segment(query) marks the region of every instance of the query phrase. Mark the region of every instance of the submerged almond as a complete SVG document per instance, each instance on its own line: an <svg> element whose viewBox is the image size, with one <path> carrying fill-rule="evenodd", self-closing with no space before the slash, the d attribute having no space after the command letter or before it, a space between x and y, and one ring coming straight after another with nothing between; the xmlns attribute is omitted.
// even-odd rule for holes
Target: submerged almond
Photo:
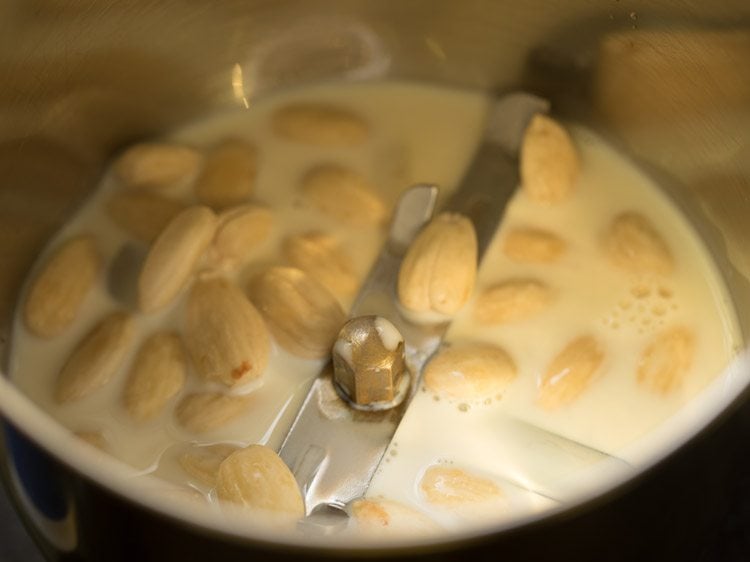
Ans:
<svg viewBox="0 0 750 562"><path fill-rule="evenodd" d="M185 338L195 368L204 379L211 381L219 381L228 386L245 383L260 378L268 363L270 340L266 326L259 312L238 288L225 279L217 278L199 281L191 288L187 303Z"/></svg>
<svg viewBox="0 0 750 562"><path fill-rule="evenodd" d="M227 426L246 413L252 399L250 395L230 395L213 392L200 392L187 395L176 406L175 413L178 423L188 431L197 434L208 432Z"/></svg>
<svg viewBox="0 0 750 562"><path fill-rule="evenodd" d="M334 237L318 232L312 232L288 237L283 243L283 253L291 265L304 271L327 288L335 295L351 296L356 290L359 282L350 259L343 251Z"/></svg>
<svg viewBox="0 0 750 562"><path fill-rule="evenodd" d="M356 499L349 505L348 510L358 532L368 535L407 536L422 535L436 532L440 530L437 524L419 511L395 501L384 499Z"/></svg>
<svg viewBox="0 0 750 562"><path fill-rule="evenodd" d="M380 224L385 220L387 212L385 204L377 194L377 188L363 176L352 170L336 164L322 164L308 171L303 177L301 187L305 198L315 207L319 210L342 222L355 226L368 226Z"/></svg>
<svg viewBox="0 0 750 562"><path fill-rule="evenodd" d="M56 383L55 397L58 402L69 402L81 399L107 384L121 366L134 336L134 324L130 315L123 312L114 312L106 317L90 331L76 347L62 368Z"/></svg>
<svg viewBox="0 0 750 562"><path fill-rule="evenodd" d="M219 216L219 225L214 238L213 247L220 257L237 262L241 261L254 249L268 239L273 227L273 215L270 209L257 205L249 204L229 209Z"/></svg>
<svg viewBox="0 0 750 562"><path fill-rule="evenodd" d="M680 387L692 363L696 344L694 332L684 327L676 327L664 331L656 336L643 351L638 364L637 373L637 381L647 389L657 394L666 395L674 391Z"/></svg>
<svg viewBox="0 0 750 562"><path fill-rule="evenodd" d="M604 238L604 248L611 262L618 267L633 273L645 273L668 274L674 269L674 261L670 250L666 243L649 219L633 210L617 215L613 220Z"/></svg>
<svg viewBox="0 0 750 562"><path fill-rule="evenodd" d="M275 134L284 139L305 144L333 147L342 147L360 145L367 141L369 136L369 128L367 123L359 116L347 109L323 103L296 103L277 108L272 117L272 124Z"/></svg>
<svg viewBox="0 0 750 562"><path fill-rule="evenodd" d="M215 147L207 154L204 165L195 183L195 194L199 201L215 209L219 209L247 202L253 191L257 172L257 150L251 143L237 139L227 140Z"/></svg>
<svg viewBox="0 0 750 562"><path fill-rule="evenodd" d="M202 206L193 206L182 212L170 222L151 247L145 261L138 280L139 309L144 312L154 312L170 304L187 283L201 256L210 243L214 235L217 221L215 214L209 208Z"/></svg>
<svg viewBox="0 0 750 562"><path fill-rule="evenodd" d="M108 443L106 438L101 431L89 430L82 430L74 433L77 438L91 446L106 452L108 449Z"/></svg>
<svg viewBox="0 0 750 562"><path fill-rule="evenodd" d="M92 236L80 236L67 241L55 251L33 280L29 289L23 309L25 323L28 329L38 336L49 338L59 335L74 322L85 299L92 289L101 268L101 257Z"/></svg>
<svg viewBox="0 0 750 562"><path fill-rule="evenodd" d="M581 336L572 341L552 360L539 384L539 392L537 398L537 404L546 409L552 410L570 403L577 399L591 384L605 357L605 351L601 344L591 336Z"/></svg>
<svg viewBox="0 0 750 562"><path fill-rule="evenodd" d="M401 305L407 310L418 313L435 312L446 315L452 315L459 311L469 299L474 288L477 268L477 239L473 224L469 219L459 214L443 213L431 221L418 235L412 243L401 264L398 279L398 295Z"/></svg>
<svg viewBox="0 0 750 562"><path fill-rule="evenodd" d="M296 481L291 471L276 453L268 447L261 445L250 445L231 454L219 466L216 488L217 495L220 500L296 519L304 516L305 512L303 499Z"/></svg>
<svg viewBox="0 0 750 562"><path fill-rule="evenodd" d="M491 480L470 473L461 469L438 465L433 465L426 470L419 483L419 488L427 502L435 506L450 507L480 503L499 498L503 496L501 488Z"/></svg>
<svg viewBox="0 0 750 562"><path fill-rule="evenodd" d="M515 278L504 281L487 288L480 294L475 303L474 314L475 319L482 324L489 325L499 324L523 320L538 313L546 308L552 300L552 291L548 285L536 279Z"/></svg>
<svg viewBox="0 0 750 562"><path fill-rule="evenodd" d="M272 267L256 277L251 283L249 290L250 297L263 315L273 336L282 347L294 355L307 358L321 358L329 355L334 341L346 318L342 309L335 297L322 285L300 269L288 267Z"/></svg>
<svg viewBox="0 0 750 562"><path fill-rule="evenodd" d="M503 392L516 375L516 367L511 357L501 348L491 343L473 343L455 344L442 349L429 361L424 370L424 384L428 390L451 398L472 400L493 397Z"/></svg>
<svg viewBox="0 0 750 562"><path fill-rule="evenodd" d="M157 333L149 338L141 347L130 370L123 392L123 404L130 417L139 422L151 419L159 415L169 401L182 389L186 374L186 363L182 343L178 335L173 333Z"/></svg>
<svg viewBox="0 0 750 562"><path fill-rule="evenodd" d="M142 191L116 193L107 203L107 212L112 220L119 226L135 238L144 242L149 243L156 239L170 221L185 209L185 204L151 193Z"/></svg>
<svg viewBox="0 0 750 562"><path fill-rule="evenodd" d="M127 186L142 189L162 189L189 182L196 174L202 161L202 155L196 150L187 146L165 143L147 142L134 145L126 150L116 161L113 166L114 171L119 181Z"/></svg>
<svg viewBox="0 0 750 562"><path fill-rule="evenodd" d="M192 447L190 451L183 454L179 457L179 463L182 468L188 475L207 487L212 488L216 486L219 467L222 462L230 455L239 449L237 446L225 444L215 444L215 445Z"/></svg>
<svg viewBox="0 0 750 562"><path fill-rule="evenodd" d="M520 170L522 189L535 201L546 204L555 204L563 201L572 195L578 176L580 167L578 154L568 133L559 123L547 116L537 113L532 119L526 130L520 151Z"/></svg>
<svg viewBox="0 0 750 562"><path fill-rule="evenodd" d="M549 263L557 261L566 251L566 242L553 233L542 229L531 227L518 227L512 229L507 233L503 242L503 251L507 257L516 262L523 263Z"/></svg>

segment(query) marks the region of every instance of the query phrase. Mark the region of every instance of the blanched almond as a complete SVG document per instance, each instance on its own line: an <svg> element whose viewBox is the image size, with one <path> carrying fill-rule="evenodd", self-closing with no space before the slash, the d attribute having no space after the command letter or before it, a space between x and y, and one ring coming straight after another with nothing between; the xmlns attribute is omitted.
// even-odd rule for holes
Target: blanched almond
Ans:
<svg viewBox="0 0 750 562"><path fill-rule="evenodd" d="M73 323L86 297L91 290L99 274L101 267L101 258L93 238L89 236L79 236L66 242L55 251L33 280L27 295L24 308L24 318L26 326L36 335L47 338L57 336Z"/></svg>
<svg viewBox="0 0 750 562"><path fill-rule="evenodd" d="M492 481L486 478L471 474L461 469L435 465L428 468L420 480L419 487L427 502L436 506L448 507L459 506L470 503L479 503L503 497L503 493L500 487Z"/></svg>
<svg viewBox="0 0 750 562"><path fill-rule="evenodd" d="M186 363L182 343L178 335L173 333L157 333L149 338L140 348L125 384L123 396L123 404L130 417L137 421L145 421L153 418L161 412L170 399L182 389L186 374Z"/></svg>
<svg viewBox="0 0 750 562"><path fill-rule="evenodd" d="M334 296L322 285L302 270L288 267L272 267L255 278L251 283L249 290L250 297L262 314L274 338L285 349L295 355L307 358L321 358L328 355L339 331L345 320L345 314Z"/></svg>
<svg viewBox="0 0 750 562"><path fill-rule="evenodd" d="M672 255L666 243L649 219L638 213L631 211L618 214L612 222L605 236L604 243L605 250L611 262L618 267L633 273L645 273L668 274L674 269L674 263Z"/></svg>
<svg viewBox="0 0 750 562"><path fill-rule="evenodd" d="M385 205L377 193L377 188L361 175L349 169L336 164L322 164L308 171L302 179L302 192L309 202L319 210L342 222L355 226L368 226L380 224L385 220L387 212Z"/></svg>
<svg viewBox="0 0 750 562"><path fill-rule="evenodd" d="M185 338L188 350L198 373L207 380L219 381L231 386L258 379L263 373L268 363L270 340L267 329L258 311L238 288L225 279L216 278L196 282L189 294L187 305Z"/></svg>
<svg viewBox="0 0 750 562"><path fill-rule="evenodd" d="M202 206L193 206L182 212L170 222L151 247L138 280L139 298L139 307L144 312L154 312L170 304L187 283L199 259L213 238L217 222L216 216L209 208Z"/></svg>
<svg viewBox="0 0 750 562"><path fill-rule="evenodd" d="M252 398L248 395L230 395L212 392L201 392L188 395L181 399L175 410L177 420L182 427L193 433L204 433L224 427L237 419L247 412Z"/></svg>
<svg viewBox="0 0 750 562"><path fill-rule="evenodd" d="M480 399L494 396L503 392L516 375L516 367L511 357L501 348L490 343L471 343L455 344L442 349L429 361L424 370L424 383L427 389L438 394L458 399Z"/></svg>
<svg viewBox="0 0 750 562"><path fill-rule="evenodd" d="M349 110L324 103L295 103L277 109L272 116L272 124L274 132L280 137L292 141L307 144L334 147L342 147L358 145L368 141L369 127L363 119Z"/></svg>
<svg viewBox="0 0 750 562"><path fill-rule="evenodd" d="M214 240L213 247L220 256L235 261L240 261L246 257L248 253L265 241L270 234L273 227L273 215L270 209L256 205L249 204L227 210L219 216L219 225Z"/></svg>
<svg viewBox="0 0 750 562"><path fill-rule="evenodd" d="M546 230L530 227L518 227L510 230L506 235L503 244L503 251L507 257L516 262L523 263L550 263L558 260L566 250L566 242L554 234Z"/></svg>
<svg viewBox="0 0 750 562"><path fill-rule="evenodd" d="M162 189L189 182L196 174L202 161L202 155L195 149L182 145L163 143L151 143L147 142L134 145L126 150L117 160L112 167L119 181L128 187L151 189Z"/></svg>
<svg viewBox="0 0 750 562"><path fill-rule="evenodd" d="M487 325L507 323L525 319L545 309L553 299L553 293L549 286L539 280L531 279L516 278L507 280L494 285L484 290L475 301L474 316L477 321Z"/></svg>
<svg viewBox="0 0 750 562"><path fill-rule="evenodd" d="M302 495L295 479L288 467L272 449L262 445L252 445L248 447L234 452L219 465L216 490L220 500L267 511L293 518L302 518L305 513Z"/></svg>
<svg viewBox="0 0 750 562"><path fill-rule="evenodd" d="M156 239L170 221L186 208L184 204L165 198L155 194L143 191L117 193L107 202L107 212L114 222L135 238L148 243Z"/></svg>
<svg viewBox="0 0 750 562"><path fill-rule="evenodd" d="M637 381L647 389L658 394L666 395L680 387L692 363L696 344L694 332L684 327L675 327L658 334L645 349L640 358L637 371Z"/></svg>
<svg viewBox="0 0 750 562"><path fill-rule="evenodd" d="M572 402L586 390L593 380L605 357L605 351L599 342L591 336L581 336L570 342L551 362L539 384L539 391L536 403L545 409L552 410Z"/></svg>
<svg viewBox="0 0 750 562"><path fill-rule="evenodd" d="M61 370L56 384L55 397L58 402L68 402L81 399L107 384L120 367L129 348L134 335L134 325L131 316L123 312L115 312L106 317L88 333L76 347Z"/></svg>
<svg viewBox="0 0 750 562"><path fill-rule="evenodd" d="M257 151L253 145L245 141L234 139L225 141L214 148L207 154L204 165L195 183L195 192L198 199L203 203L216 209L220 209L234 205L245 203L253 192L257 173Z"/></svg>
<svg viewBox="0 0 750 562"><path fill-rule="evenodd" d="M185 453L179 457L179 461L180 465L187 474L201 483L210 488L214 488L216 485L218 472L220 464L230 455L239 449L238 447L226 444L216 444L207 446L193 447L190 452Z"/></svg>
<svg viewBox="0 0 750 562"><path fill-rule="evenodd" d="M283 251L286 258L293 266L304 271L331 291L332 294L350 296L356 291L359 282L350 259L342 250L334 237L318 232L311 232L288 237L284 242Z"/></svg>
<svg viewBox="0 0 750 562"><path fill-rule="evenodd" d="M349 505L348 510L356 526L357 532L364 533L368 535L407 536L421 535L435 532L440 530L437 524L419 511L395 501L384 499L367 499L356 499Z"/></svg>
<svg viewBox="0 0 750 562"><path fill-rule="evenodd" d="M542 114L537 114L532 119L525 133L521 148L520 161L520 169L522 188L535 201L546 204L554 204L565 200L572 194L579 172L579 157L571 139L566 130L554 120Z"/></svg>
<svg viewBox="0 0 750 562"><path fill-rule="evenodd" d="M474 288L477 268L477 241L474 227L470 220L462 215L451 213L443 213L432 220L415 238L401 264L398 280L398 295L401 305L407 310L418 313L433 312L448 315L452 315L459 311L468 300Z"/></svg>

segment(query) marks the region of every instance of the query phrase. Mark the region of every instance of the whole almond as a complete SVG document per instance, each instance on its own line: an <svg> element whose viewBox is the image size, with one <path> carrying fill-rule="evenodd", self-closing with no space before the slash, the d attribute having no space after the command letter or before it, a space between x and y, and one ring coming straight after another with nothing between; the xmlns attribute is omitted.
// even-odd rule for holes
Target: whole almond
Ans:
<svg viewBox="0 0 750 562"><path fill-rule="evenodd" d="M461 469L437 465L433 465L426 470L419 483L419 488L426 501L435 506L448 507L459 506L471 503L479 503L503 497L502 489L491 480L470 473Z"/></svg>
<svg viewBox="0 0 750 562"><path fill-rule="evenodd" d="M197 264L199 259L212 240L215 232L217 221L215 214L208 208L203 206L194 206L185 210L173 219L155 241L149 251L138 279L139 307L143 312L154 312L170 304L187 283Z"/></svg>
<svg viewBox="0 0 750 562"><path fill-rule="evenodd" d="M359 280L350 259L343 251L334 237L318 232L310 232L288 237L283 243L283 253L291 265L304 271L327 288L335 295L351 296L356 291L359 284Z"/></svg>
<svg viewBox="0 0 750 562"><path fill-rule="evenodd" d="M507 233L503 242L503 251L507 257L516 262L523 263L551 263L556 261L565 253L567 244L555 234L546 230L530 227L520 227L512 229Z"/></svg>
<svg viewBox="0 0 750 562"><path fill-rule="evenodd" d="M215 444L215 445L192 447L190 451L185 453L179 457L179 464L188 475L207 487L212 488L216 486L219 467L221 463L231 454L238 450L238 447L226 444Z"/></svg>
<svg viewBox="0 0 750 562"><path fill-rule="evenodd" d="M471 343L455 344L442 349L429 361L424 370L424 385L428 390L451 398L472 400L493 397L503 392L516 375L516 367L511 357L501 348L491 343Z"/></svg>
<svg viewBox="0 0 750 562"><path fill-rule="evenodd" d="M343 147L359 145L365 143L369 136L369 128L367 123L360 117L349 110L324 103L296 103L281 107L274 112L272 118L272 126L275 134L284 139L306 144L330 147Z"/></svg>
<svg viewBox="0 0 750 562"><path fill-rule="evenodd" d="M76 347L64 365L58 377L55 392L55 398L59 403L69 402L81 399L107 384L121 366L128 351L134 335L134 324L131 316L123 312L114 312L106 317L90 331Z"/></svg>
<svg viewBox="0 0 750 562"><path fill-rule="evenodd" d="M551 118L538 113L532 119L526 130L520 151L520 170L522 189L535 201L546 204L554 204L562 202L570 196L574 190L580 167L578 154L568 133L561 125Z"/></svg>
<svg viewBox="0 0 750 562"><path fill-rule="evenodd" d="M182 343L178 335L173 333L157 333L149 338L141 347L132 366L124 387L123 397L123 405L132 419L141 422L152 419L160 413L166 405L183 387L186 375L186 363Z"/></svg>
<svg viewBox="0 0 750 562"><path fill-rule="evenodd" d="M297 356L307 358L323 358L330 354L332 346L346 318L344 312L334 296L321 284L301 270L289 267L272 267L256 277L251 283L249 290L250 297L262 314L274 338L284 349Z"/></svg>
<svg viewBox="0 0 750 562"><path fill-rule="evenodd" d="M643 273L668 274L674 269L674 261L670 250L666 243L649 219L636 212L629 211L616 215L604 237L604 248L611 262L616 266L632 273Z"/></svg>
<svg viewBox="0 0 750 562"><path fill-rule="evenodd" d="M228 386L245 383L260 378L267 366L270 348L270 340L266 326L258 311L238 288L225 279L217 278L197 281L189 293L187 304L185 337L187 346L196 370L204 379L222 382Z"/></svg>
<svg viewBox="0 0 750 562"><path fill-rule="evenodd" d="M296 519L304 516L305 512L303 499L297 483L291 471L273 450L263 445L251 445L228 456L219 466L216 489L218 498L223 501L266 511Z"/></svg>
<svg viewBox="0 0 750 562"><path fill-rule="evenodd" d="M32 282L27 295L23 311L25 323L28 329L38 336L49 338L59 335L74 322L86 297L90 292L100 272L102 260L92 236L80 236L64 242L46 262Z"/></svg>
<svg viewBox="0 0 750 562"><path fill-rule="evenodd" d="M170 221L185 209L185 204L144 191L134 191L117 193L108 202L106 208L108 214L113 221L135 238L144 242L149 243L156 239Z"/></svg>
<svg viewBox="0 0 750 562"><path fill-rule="evenodd" d="M474 310L474 317L480 324L493 325L523 320L538 313L546 308L553 298L553 293L548 285L536 279L514 278L493 285L484 290L477 298Z"/></svg>
<svg viewBox="0 0 750 562"><path fill-rule="evenodd" d="M440 532L440 527L433 521L419 511L395 501L384 499L363 498L355 500L350 504L348 509L357 531L368 535L411 536Z"/></svg>
<svg viewBox="0 0 750 562"><path fill-rule="evenodd" d="M401 264L398 280L398 295L401 305L407 310L419 313L432 312L448 315L452 315L459 311L470 297L474 287L477 268L477 240L473 224L469 219L459 214L443 213L431 221L418 235L412 243Z"/></svg>
<svg viewBox="0 0 750 562"><path fill-rule="evenodd" d="M243 140L232 139L223 142L208 152L204 165L195 183L195 194L199 201L217 210L247 202L253 191L257 173L257 149L251 144Z"/></svg>
<svg viewBox="0 0 750 562"><path fill-rule="evenodd" d="M147 142L134 145L126 150L114 163L113 169L118 180L128 187L142 189L163 189L186 183L194 178L202 161L202 155L195 149L181 145L165 143L155 143Z"/></svg>
<svg viewBox="0 0 750 562"><path fill-rule="evenodd" d="M230 395L213 392L200 392L187 395L179 401L175 410L176 419L180 425L188 431L197 434L209 432L224 427L233 422L246 413L252 399L249 395Z"/></svg>
<svg viewBox="0 0 750 562"><path fill-rule="evenodd" d="M600 343L594 338L590 336L581 336L572 341L552 360L540 382L537 404L548 410L553 410L571 403L581 395L589 386L604 360L605 352Z"/></svg>
<svg viewBox="0 0 750 562"><path fill-rule="evenodd" d="M303 176L301 186L303 195L317 209L344 223L355 226L369 226L381 224L386 218L387 211L384 203L377 193L377 188L357 172L336 164L323 164L311 169Z"/></svg>
<svg viewBox="0 0 750 562"><path fill-rule="evenodd" d="M272 212L268 208L256 205L249 204L227 210L219 216L219 225L213 243L214 250L223 258L235 261L241 261L255 248L267 240L272 230L274 221Z"/></svg>
<svg viewBox="0 0 750 562"><path fill-rule="evenodd" d="M666 395L679 388L692 363L696 344L695 336L692 331L684 327L676 327L664 331L656 336L643 351L638 364L637 373L637 381L647 389L657 394Z"/></svg>

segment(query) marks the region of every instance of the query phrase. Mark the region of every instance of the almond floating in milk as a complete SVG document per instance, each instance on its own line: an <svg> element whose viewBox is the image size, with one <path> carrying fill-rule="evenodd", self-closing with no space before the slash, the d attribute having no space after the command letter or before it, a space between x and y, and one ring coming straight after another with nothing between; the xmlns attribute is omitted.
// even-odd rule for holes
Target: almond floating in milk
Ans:
<svg viewBox="0 0 750 562"><path fill-rule="evenodd" d="M308 232L308 233L291 236L286 239L283 244L283 253L290 264L304 271L327 288L335 295L351 296L356 291L359 281L350 259L344 252L334 237L320 232Z"/></svg>
<svg viewBox="0 0 750 562"><path fill-rule="evenodd" d="M219 499L226 502L261 510L293 519L302 518L305 513L303 499L296 480L287 466L273 450L263 445L251 445L229 455L220 465L217 476L216 492Z"/></svg>
<svg viewBox="0 0 750 562"><path fill-rule="evenodd" d="M480 324L491 325L520 321L533 316L547 308L553 298L553 290L545 283L536 279L515 278L506 280L491 286L482 291L475 302L474 311L474 317Z"/></svg>
<svg viewBox="0 0 750 562"><path fill-rule="evenodd" d="M194 206L185 210L172 220L151 246L138 279L138 298L140 310L147 313L154 312L170 304L187 283L205 249L208 247L215 233L217 221L216 216L209 208L202 206Z"/></svg>
<svg viewBox="0 0 750 562"><path fill-rule="evenodd" d="M637 370L637 380L640 385L652 392L663 395L669 394L679 389L692 364L696 345L695 332L684 327L676 327L664 331L655 336L644 350L639 360Z"/></svg>
<svg viewBox="0 0 750 562"><path fill-rule="evenodd" d="M206 156L204 165L195 183L194 188L196 196L200 202L215 209L223 209L227 207L247 202L253 192L257 173L257 151L254 145L246 141L237 139L229 139L211 149Z"/></svg>
<svg viewBox="0 0 750 562"><path fill-rule="evenodd" d="M187 431L198 434L209 432L222 428L230 424L246 413L252 399L250 395L232 395L213 392L198 392L184 396L175 408L175 415L178 422Z"/></svg>
<svg viewBox="0 0 750 562"><path fill-rule="evenodd" d="M191 181L199 170L203 157L201 153L191 147L169 143L145 142L130 147L116 160L113 166L113 170L117 179L128 188L146 189L156 191L181 185Z"/></svg>
<svg viewBox="0 0 750 562"><path fill-rule="evenodd" d="M539 389L536 403L544 409L553 410L567 405L573 402L589 387L600 368L605 356L604 347L593 337L588 335L579 337L572 341L552 360L539 383Z"/></svg>
<svg viewBox="0 0 750 562"><path fill-rule="evenodd" d="M308 171L301 180L301 187L304 197L316 208L322 212L346 224L354 226L372 226L381 224L386 218L387 210L378 193L377 187L372 184L362 175L352 170L336 164L321 164Z"/></svg>
<svg viewBox="0 0 750 562"><path fill-rule="evenodd" d="M579 174L579 158L572 140L566 130L558 123L549 117L538 113L532 119L526 130L520 151L520 172L522 189L534 201L545 204L557 204L569 198L573 191Z"/></svg>
<svg viewBox="0 0 750 562"><path fill-rule="evenodd" d="M229 209L219 216L219 224L214 239L212 247L219 257L239 264L256 248L268 239L274 225L273 213L269 208L253 204L249 204Z"/></svg>
<svg viewBox="0 0 750 562"><path fill-rule="evenodd" d="M191 477L207 487L212 488L216 486L218 473L220 464L230 455L240 449L237 446L225 444L216 444L205 446L194 446L187 452L182 454L179 458L179 463L183 470Z"/></svg>
<svg viewBox="0 0 750 562"><path fill-rule="evenodd" d="M558 261L566 251L567 243L555 234L543 229L532 227L516 227L507 232L502 247L504 254L513 261L520 263L552 263Z"/></svg>
<svg viewBox="0 0 750 562"><path fill-rule="evenodd" d="M132 316L123 312L114 312L103 319L91 330L75 348L61 370L56 383L55 397L58 402L69 402L83 399L108 383L122 364L134 336L135 328Z"/></svg>
<svg viewBox="0 0 750 562"><path fill-rule="evenodd" d="M503 392L507 386L516 377L516 367L511 357L501 348L493 344L476 342L454 344L441 350L429 361L424 370L424 385L430 391L442 396L457 399L476 400L494 397Z"/></svg>
<svg viewBox="0 0 750 562"><path fill-rule="evenodd" d="M145 191L127 191L115 194L107 203L107 211L111 219L119 226L135 238L143 242L150 243L157 238L173 218L185 209L185 204Z"/></svg>
<svg viewBox="0 0 750 562"><path fill-rule="evenodd" d="M674 261L670 250L666 243L649 219L636 212L628 211L619 214L614 218L604 237L604 249L610 261L616 266L632 273L641 274L658 274L665 275L671 273L674 268Z"/></svg>
<svg viewBox="0 0 750 562"><path fill-rule="evenodd" d="M382 498L355 499L348 507L352 523L353 530L362 533L367 536L408 536L432 534L440 531L440 527L432 520L424 514L411 507L395 501Z"/></svg>
<svg viewBox="0 0 750 562"><path fill-rule="evenodd" d="M38 336L49 338L59 335L74 322L86 297L92 289L100 272L102 259L92 236L79 236L67 241L56 250L37 274L29 288L23 310L25 323L28 329Z"/></svg>
<svg viewBox="0 0 750 562"><path fill-rule="evenodd" d="M435 465L428 468L424 473L419 483L419 489L427 502L435 506L449 508L471 504L475 504L500 499L503 495L502 489L492 480L470 473L462 469L439 465Z"/></svg>
<svg viewBox="0 0 750 562"><path fill-rule="evenodd" d="M181 339L177 334L164 332L154 334L142 345L135 359L125 384L122 399L125 409L133 420L141 422L149 420L159 415L166 405L182 388L185 381L187 365Z"/></svg>
<svg viewBox="0 0 750 562"><path fill-rule="evenodd" d="M431 221L417 236L409 248L400 266L397 289L400 304L408 311L416 313L437 313L448 316L455 315L466 303L473 292L477 270L477 239L473 224L463 215L452 213L443 213Z"/></svg>
<svg viewBox="0 0 750 562"><path fill-rule="evenodd" d="M226 279L216 278L196 282L188 295L186 316L185 341L194 365L199 375L209 381L218 381L230 386L247 383L261 377L268 363L270 348L270 340L266 326L259 312L238 288Z"/></svg>
<svg viewBox="0 0 750 562"><path fill-rule="evenodd" d="M263 316L272 335L281 346L292 354L306 358L320 358L328 356L338 333L345 320L345 315L337 300L326 288L300 269L285 267L272 267L254 278L250 284L248 294Z"/></svg>
<svg viewBox="0 0 750 562"><path fill-rule="evenodd" d="M361 145L369 139L369 126L361 117L346 109L322 103L294 103L277 109L272 116L272 125L274 133L281 138L295 142L306 144L330 147L345 147Z"/></svg>

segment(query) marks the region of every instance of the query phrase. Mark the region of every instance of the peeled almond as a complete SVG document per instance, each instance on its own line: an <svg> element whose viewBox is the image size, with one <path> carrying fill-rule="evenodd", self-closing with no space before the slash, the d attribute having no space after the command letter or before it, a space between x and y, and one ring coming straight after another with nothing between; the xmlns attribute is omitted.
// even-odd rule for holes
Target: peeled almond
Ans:
<svg viewBox="0 0 750 562"><path fill-rule="evenodd" d="M363 119L350 110L325 103L295 103L278 108L272 116L272 124L274 133L283 139L304 144L332 147L343 147L360 145L367 141L369 136L369 126Z"/></svg>
<svg viewBox="0 0 750 562"><path fill-rule="evenodd" d="M108 215L115 223L133 237L146 243L150 243L157 238L173 218L186 208L184 204L146 191L126 191L114 195L108 202L106 207Z"/></svg>
<svg viewBox="0 0 750 562"><path fill-rule="evenodd" d="M662 332L655 337L644 350L639 361L637 371L637 380L645 388L657 394L664 395L670 394L679 388L692 364L696 343L695 336L692 331L684 327L675 327Z"/></svg>
<svg viewBox="0 0 750 562"><path fill-rule="evenodd" d="M548 410L553 410L571 403L577 399L591 384L605 357L605 351L601 344L593 337L587 335L579 337L572 341L552 360L540 382L537 400L537 404Z"/></svg>
<svg viewBox="0 0 750 562"><path fill-rule="evenodd" d="M121 183L130 188L158 190L189 182L196 174L202 161L202 155L195 149L181 145L165 143L146 142L134 145L126 150L116 161L113 166L114 173Z"/></svg>
<svg viewBox="0 0 750 562"><path fill-rule="evenodd" d="M663 238L648 218L636 212L628 211L615 216L605 236L604 243L605 250L611 262L616 266L624 270L638 274L645 274L649 273L665 275L671 273L674 267L674 261L670 250Z"/></svg>
<svg viewBox="0 0 750 562"><path fill-rule="evenodd" d="M546 230L532 227L519 227L511 229L506 235L502 246L504 254L513 261L520 263L554 263L565 253L567 245L565 241L553 233Z"/></svg>
<svg viewBox="0 0 750 562"><path fill-rule="evenodd" d="M243 140L234 139L227 140L210 150L206 157L204 165L195 183L194 187L196 196L200 202L215 209L221 209L247 202L253 191L257 173L257 149L251 144Z"/></svg>

